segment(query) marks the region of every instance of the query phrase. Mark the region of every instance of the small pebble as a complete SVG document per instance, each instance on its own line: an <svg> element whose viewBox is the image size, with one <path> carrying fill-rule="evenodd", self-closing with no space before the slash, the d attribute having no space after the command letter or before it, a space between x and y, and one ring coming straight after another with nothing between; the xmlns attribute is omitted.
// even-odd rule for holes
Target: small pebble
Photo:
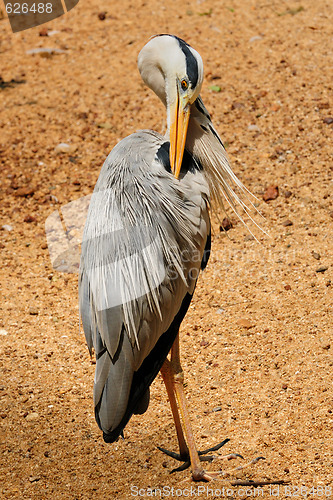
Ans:
<svg viewBox="0 0 333 500"><path fill-rule="evenodd" d="M285 390L288 388L288 385L285 383L282 384L282 389Z"/></svg>
<svg viewBox="0 0 333 500"><path fill-rule="evenodd" d="M312 251L311 254L312 255L314 259L319 260L320 260L321 257L320 254L314 251Z"/></svg>
<svg viewBox="0 0 333 500"><path fill-rule="evenodd" d="M328 268L328 266L320 266L320 267L316 269L317 274L318 273L322 273L325 272Z"/></svg>
<svg viewBox="0 0 333 500"><path fill-rule="evenodd" d="M253 42L262 40L263 37L261 35L258 35L251 37L249 40L250 43L254 43Z"/></svg>
<svg viewBox="0 0 333 500"><path fill-rule="evenodd" d="M35 220L37 219L33 216L29 214L30 215L28 215L24 218L24 222L29 223L37 221Z"/></svg>
<svg viewBox="0 0 333 500"><path fill-rule="evenodd" d="M45 28L42 28L39 32L39 36L44 37L48 36L48 29L44 27Z"/></svg>
<svg viewBox="0 0 333 500"><path fill-rule="evenodd" d="M97 123L97 127L100 128L109 130L113 128L113 127L112 123L108 122L104 122L102 123Z"/></svg>
<svg viewBox="0 0 333 500"><path fill-rule="evenodd" d="M276 199L279 195L279 190L278 186L274 185L270 185L272 186L268 186L263 196L263 200L267 202L268 201Z"/></svg>
<svg viewBox="0 0 333 500"><path fill-rule="evenodd" d="M49 195L51 194L47 195L46 195L43 201L43 203L51 202L56 203L60 202L59 201L58 198L54 195Z"/></svg>
<svg viewBox="0 0 333 500"><path fill-rule="evenodd" d="M39 481L41 478L40 476L32 476L28 478L30 479L29 480L31 483Z"/></svg>
<svg viewBox="0 0 333 500"><path fill-rule="evenodd" d="M37 308L31 307L29 309L29 314L32 315L38 315L38 311Z"/></svg>
<svg viewBox="0 0 333 500"><path fill-rule="evenodd" d="M220 226L220 231L226 231L230 230L233 226L232 222L231 221L228 217L225 217L222 222Z"/></svg>
<svg viewBox="0 0 333 500"><path fill-rule="evenodd" d="M6 224L2 226L2 229L10 232L11 230L12 232L13 228L11 225Z"/></svg>
<svg viewBox="0 0 333 500"><path fill-rule="evenodd" d="M242 318L237 320L237 325L238 325L244 328L249 329L253 327L254 325L248 320L244 318Z"/></svg>
<svg viewBox="0 0 333 500"><path fill-rule="evenodd" d="M291 286L288 284L284 286L285 290L291 290Z"/></svg>
<svg viewBox="0 0 333 500"><path fill-rule="evenodd" d="M323 121L324 123L329 125L332 124L333 124L333 117L327 117L323 119Z"/></svg>
<svg viewBox="0 0 333 500"><path fill-rule="evenodd" d="M49 31L48 32L48 36L53 36L59 33L62 33L58 30L51 30Z"/></svg>
<svg viewBox="0 0 333 500"><path fill-rule="evenodd" d="M33 187L24 187L17 189L17 190L14 194L15 196L20 197L25 197L30 196L34 194L35 190Z"/></svg>
<svg viewBox="0 0 333 500"><path fill-rule="evenodd" d="M106 12L100 12L98 15L99 20L103 21L104 20L106 19Z"/></svg>
<svg viewBox="0 0 333 500"><path fill-rule="evenodd" d="M26 51L26 54L29 55L35 55L37 54L43 57L49 57L53 55L66 53L65 52L65 51L61 49L57 48L34 48L36 49L31 49Z"/></svg>
<svg viewBox="0 0 333 500"><path fill-rule="evenodd" d="M77 116L78 116L78 118L83 120L87 120L89 116L87 112L83 111L84 112L79 112Z"/></svg>
<svg viewBox="0 0 333 500"><path fill-rule="evenodd" d="M70 153L74 152L76 148L72 145L65 143L59 143L55 148L55 152L58 153Z"/></svg>
<svg viewBox="0 0 333 500"><path fill-rule="evenodd" d="M200 346L205 347L207 347L210 343L206 340L204 339L200 341Z"/></svg>
<svg viewBox="0 0 333 500"><path fill-rule="evenodd" d="M8 333L5 329L0 329L0 336L6 336Z"/></svg>
<svg viewBox="0 0 333 500"><path fill-rule="evenodd" d="M257 132L261 132L260 128L255 124L249 124L248 126L248 130L250 131Z"/></svg>
<svg viewBox="0 0 333 500"><path fill-rule="evenodd" d="M286 227L294 225L293 224L293 222L288 219L284 221L283 220L282 225Z"/></svg>
<svg viewBox="0 0 333 500"><path fill-rule="evenodd" d="M38 413L36 412L31 412L33 413L28 413L26 417L25 416L27 422L28 421L37 421L39 418L40 417Z"/></svg>
<svg viewBox="0 0 333 500"><path fill-rule="evenodd" d="M222 410L222 407L220 406L218 406L214 408L213 407L212 412L217 412Z"/></svg>
<svg viewBox="0 0 333 500"><path fill-rule="evenodd" d="M241 109L245 107L244 104L235 101L235 102L232 103L231 108L232 110L237 109Z"/></svg>
<svg viewBox="0 0 333 500"><path fill-rule="evenodd" d="M329 107L329 102L325 101L323 102L319 102L317 106L319 110L320 109L329 109L330 105Z"/></svg>

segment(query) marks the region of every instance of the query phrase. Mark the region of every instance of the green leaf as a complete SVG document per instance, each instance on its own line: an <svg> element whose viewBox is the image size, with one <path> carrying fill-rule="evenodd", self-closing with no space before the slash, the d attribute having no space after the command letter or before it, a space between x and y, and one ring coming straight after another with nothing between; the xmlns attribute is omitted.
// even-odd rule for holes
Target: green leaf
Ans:
<svg viewBox="0 0 333 500"><path fill-rule="evenodd" d="M199 16L211 16L211 15L213 11L212 9L208 9L210 10L205 12L199 13Z"/></svg>
<svg viewBox="0 0 333 500"><path fill-rule="evenodd" d="M213 85L208 88L214 92L219 92L221 91L221 87L217 85Z"/></svg>

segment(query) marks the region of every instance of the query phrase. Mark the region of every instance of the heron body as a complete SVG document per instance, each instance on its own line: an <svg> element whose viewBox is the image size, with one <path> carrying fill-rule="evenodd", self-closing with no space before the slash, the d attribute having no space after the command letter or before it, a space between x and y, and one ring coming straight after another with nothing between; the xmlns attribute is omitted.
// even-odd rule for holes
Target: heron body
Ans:
<svg viewBox="0 0 333 500"><path fill-rule="evenodd" d="M101 171L90 206L82 246L82 266L80 288L82 319L89 348L94 347L97 359L94 393L97 420L107 441L115 440L143 399L148 402L147 393L149 386L161 367L171 347L192 295L210 232L208 208L209 191L202 172L189 155L185 173L179 183L163 161L166 157L164 147L168 145L164 137L150 131L141 131L124 139L112 150ZM117 272L108 272L108 262L100 252L101 245L106 245L106 250L118 267ZM125 242L136 250L135 258L124 246ZM98 294L103 294L103 303L96 307L99 300ZM138 288L133 292L134 282ZM153 272L153 280L148 282ZM109 290L109 297L104 293Z"/></svg>
<svg viewBox="0 0 333 500"><path fill-rule="evenodd" d="M122 432L132 415L144 413L149 405L149 387L160 370L166 383L174 417L181 453L189 452L194 479L207 479L202 469L199 474L195 448L190 442L189 422L185 421L185 438L177 411L177 401L183 416L179 382L181 373L177 343L179 328L189 306L200 270L207 264L210 250L210 205L212 199L221 204L224 197L234 205L235 196L231 184L240 184L229 167L223 146L199 95L203 78L203 67L200 55L182 40L170 35L160 35L150 40L140 53L138 63L142 78L166 105L168 129L165 137L151 130L142 130L124 139L113 148L102 168L90 204L82 244L79 286L80 312L88 347L96 352L96 368L94 384L94 402L96 419L106 442L114 442ZM171 362L167 357L171 348Z"/></svg>

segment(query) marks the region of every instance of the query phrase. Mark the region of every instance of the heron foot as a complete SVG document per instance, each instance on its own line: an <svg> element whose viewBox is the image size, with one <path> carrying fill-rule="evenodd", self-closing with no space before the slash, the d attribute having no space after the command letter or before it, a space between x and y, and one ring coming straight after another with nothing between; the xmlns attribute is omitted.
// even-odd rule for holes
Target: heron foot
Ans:
<svg viewBox="0 0 333 500"><path fill-rule="evenodd" d="M198 455L201 462L206 461L211 462L215 459L224 459L229 460L237 458L243 458L240 454L234 453L222 456L220 455L207 455L209 453L217 451L227 443L231 439L227 438L215 446L214 446L202 451L198 451ZM188 453L176 453L165 449L161 447L158 447L159 450L178 461L183 462L183 464L175 469L171 470L171 473L183 471L191 466L190 457ZM203 471L200 471L198 478L195 478L195 480L210 480L214 478L212 476L210 479L203 477L199 478L199 475L209 476L210 475ZM221 475L221 473L217 471L216 475Z"/></svg>

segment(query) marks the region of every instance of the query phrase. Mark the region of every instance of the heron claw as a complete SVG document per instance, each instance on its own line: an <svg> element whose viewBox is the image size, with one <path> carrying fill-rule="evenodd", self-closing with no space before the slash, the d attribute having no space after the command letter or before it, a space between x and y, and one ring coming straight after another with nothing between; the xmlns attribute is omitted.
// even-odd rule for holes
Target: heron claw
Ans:
<svg viewBox="0 0 333 500"><path fill-rule="evenodd" d="M176 460L184 463L177 468L173 469L170 473L178 472L183 471L190 467L191 463L188 454L181 454L167 450L163 448L158 446L157 448L165 454ZM198 455L201 462L206 461L211 462L218 457L215 455L204 456L211 452L217 451L231 439L227 438L221 442L214 446L202 451L198 451ZM238 457L243 458L240 454L233 454L234 457Z"/></svg>
<svg viewBox="0 0 333 500"><path fill-rule="evenodd" d="M232 469L215 472L207 472L203 469L199 470L199 475L194 476L192 471L192 479L199 481L210 481L219 477L228 475L233 472L240 471L250 466L255 464L261 460L265 460L264 456L258 456L245 464ZM219 459L230 460L239 458L244 460L243 456L237 453L232 453L225 455L206 455L211 452L217 451L230 440L227 438L215 446L202 451L198 451L198 455L200 462L206 461L211 462L215 459ZM191 467L191 461L188 453L178 453L170 451L158 446L158 449L168 456L178 461L183 462L180 466L171 470L170 473L179 472L183 471Z"/></svg>
<svg viewBox="0 0 333 500"><path fill-rule="evenodd" d="M198 455L201 456L201 455L205 455L210 452L215 451L217 451L228 442L231 440L228 437L221 442L214 446L202 451L198 451Z"/></svg>
<svg viewBox="0 0 333 500"><path fill-rule="evenodd" d="M170 472L170 474L174 473L175 472L180 472L185 470L189 468L191 464L190 461L187 461L182 464L182 465L177 468L172 469Z"/></svg>
<svg viewBox="0 0 333 500"><path fill-rule="evenodd" d="M165 454L179 461L185 461L188 459L188 455L182 455L175 452L170 451L158 446L157 447L158 449Z"/></svg>

